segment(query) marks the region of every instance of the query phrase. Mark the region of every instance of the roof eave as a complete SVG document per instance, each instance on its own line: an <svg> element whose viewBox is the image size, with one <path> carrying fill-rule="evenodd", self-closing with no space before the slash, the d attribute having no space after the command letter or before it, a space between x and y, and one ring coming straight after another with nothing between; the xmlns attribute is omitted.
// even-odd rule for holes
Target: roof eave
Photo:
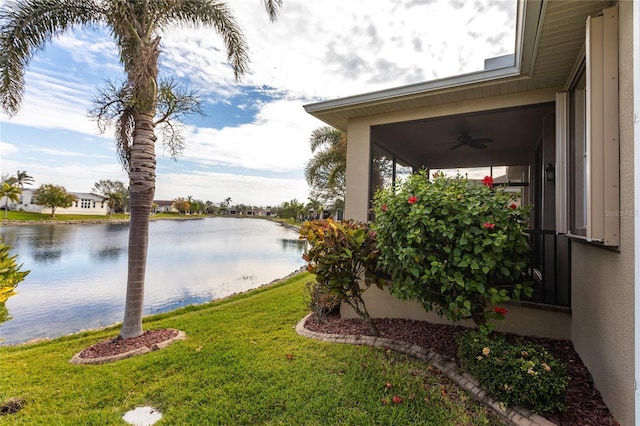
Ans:
<svg viewBox="0 0 640 426"><path fill-rule="evenodd" d="M346 107L355 107L378 102L386 102L401 98L410 97L430 92L452 88L458 88L470 84L487 82L520 76L520 69L514 65L509 67L475 72L452 77L434 80L378 91L309 104L304 105L306 112L313 115L317 112Z"/></svg>

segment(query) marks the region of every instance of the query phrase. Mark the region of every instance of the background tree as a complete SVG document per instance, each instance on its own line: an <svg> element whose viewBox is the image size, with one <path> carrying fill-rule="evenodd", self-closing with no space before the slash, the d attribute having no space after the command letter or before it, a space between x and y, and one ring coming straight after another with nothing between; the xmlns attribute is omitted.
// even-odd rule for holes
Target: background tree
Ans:
<svg viewBox="0 0 640 426"><path fill-rule="evenodd" d="M310 187L311 197L319 200L326 204L334 205L337 200L343 200L345 195L347 138L346 134L329 126L324 126L313 131L309 140L311 150L313 155L305 167L305 175L307 182Z"/></svg>
<svg viewBox="0 0 640 426"><path fill-rule="evenodd" d="M306 207L308 211L308 220L322 219L323 210L323 206L322 202L313 198L309 197L308 202Z"/></svg>
<svg viewBox="0 0 640 426"><path fill-rule="evenodd" d="M220 203L220 209L222 214L226 214L228 212L230 205L230 204L232 201L231 197L227 197L225 200Z"/></svg>
<svg viewBox="0 0 640 426"><path fill-rule="evenodd" d="M190 201L190 212L193 214L202 214L205 210L205 204L202 200L198 199L194 199Z"/></svg>
<svg viewBox="0 0 640 426"><path fill-rule="evenodd" d="M35 204L51 208L51 217L55 217L55 210L58 208L66 208L71 206L76 201L76 197L72 194L68 193L64 187L51 184L43 184L34 191L33 198Z"/></svg>
<svg viewBox="0 0 640 426"><path fill-rule="evenodd" d="M217 212L217 208L212 201L208 200L205 203L204 212L207 214L216 214Z"/></svg>
<svg viewBox="0 0 640 426"><path fill-rule="evenodd" d="M102 179L95 183L91 191L92 192L106 198L110 209L110 214L121 210L124 211L128 203L128 190L125 184L121 181L116 181L108 179Z"/></svg>
<svg viewBox="0 0 640 426"><path fill-rule="evenodd" d="M173 206L177 209L179 213L184 214L190 209L190 204L188 200L183 197L179 197L173 200Z"/></svg>
<svg viewBox="0 0 640 426"><path fill-rule="evenodd" d="M5 198L4 211L4 215L3 219L6 219L7 215L9 201L16 203L18 203L20 199L21 189L17 185L12 183L8 180L3 180L0 186L0 198Z"/></svg>
<svg viewBox="0 0 640 426"><path fill-rule="evenodd" d="M21 0L2 4L0 11L0 102L4 111L11 115L17 114L22 100L25 70L33 55L44 48L47 42L66 31L81 26L92 28L105 25L113 37L127 80L119 87L114 86L100 93L100 100L103 106L93 113L103 131L107 124L115 123L117 145L122 163L129 174L130 184L131 217L129 238L127 291L124 321L119 337L127 339L143 334L142 322L144 282L148 244L149 213L154 199L156 175L155 132L156 126L180 117L179 110L193 101L193 97L173 97L170 82L161 85L158 80L158 61L161 51L161 35L164 30L176 24L211 27L221 35L235 76L239 78L245 73L248 63L248 51L244 36L226 4L217 1L176 0L172 1L92 0ZM176 141L173 152L178 153L181 146L179 131L170 125L163 128L163 136ZM281 0L264 0L264 4L273 22L281 5Z"/></svg>
<svg viewBox="0 0 640 426"><path fill-rule="evenodd" d="M109 214L110 218L115 211L124 206L125 201L124 197L126 196L122 193L116 192L111 192L104 196L106 201L109 208Z"/></svg>
<svg viewBox="0 0 640 426"><path fill-rule="evenodd" d="M11 183L16 185L21 191L26 185L30 185L35 180L29 175L28 175L26 171L22 171L18 170L15 176L8 179Z"/></svg>
<svg viewBox="0 0 640 426"><path fill-rule="evenodd" d="M296 199L292 199L291 201L286 201L277 209L279 216L285 219L289 219L297 221L300 221L306 217L307 211L305 205L301 203Z"/></svg>

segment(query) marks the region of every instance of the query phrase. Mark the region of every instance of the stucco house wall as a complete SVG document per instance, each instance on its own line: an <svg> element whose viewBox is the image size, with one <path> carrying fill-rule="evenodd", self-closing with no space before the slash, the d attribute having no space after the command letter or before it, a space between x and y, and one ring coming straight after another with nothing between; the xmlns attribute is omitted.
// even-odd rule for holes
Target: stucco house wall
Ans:
<svg viewBox="0 0 640 426"><path fill-rule="evenodd" d="M634 203L634 179L633 156L634 150L633 121L633 78L632 37L632 2L622 1L619 5L619 66L620 86L619 90L620 166L620 243L618 251L609 250L576 241L572 242L572 309L573 315L572 338L575 347L591 374L606 403L622 425L635 425L634 412L634 329L634 227L633 221Z"/></svg>
<svg viewBox="0 0 640 426"><path fill-rule="evenodd" d="M91 193L69 192L77 197L77 201L73 203L71 207L67 208L56 208L56 214L74 214L97 215L109 215L109 209L108 204L103 197ZM19 203L9 203L10 210L20 210L30 212L46 214L51 214L51 209L40 205L34 204L32 200L34 190L26 187L22 192ZM4 206L4 197L0 201L0 205Z"/></svg>

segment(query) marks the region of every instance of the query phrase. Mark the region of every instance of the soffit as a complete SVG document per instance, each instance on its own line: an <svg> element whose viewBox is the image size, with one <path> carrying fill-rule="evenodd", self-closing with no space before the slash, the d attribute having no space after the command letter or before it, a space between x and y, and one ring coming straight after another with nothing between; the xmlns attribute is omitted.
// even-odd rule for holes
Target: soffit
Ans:
<svg viewBox="0 0 640 426"><path fill-rule="evenodd" d="M502 95L507 95L548 88L564 86L581 51L584 41L585 23L588 16L595 16L615 2L608 1L559 0L561 1L544 1L538 24L539 31L522 31L532 38L523 42L534 44L531 75L521 75L517 70L500 72L492 71L437 81L432 85L428 83L391 89L375 93L306 105L307 112L334 127L346 131L349 119L397 112L462 102ZM485 73L488 79L474 82L465 82L465 77L478 77Z"/></svg>

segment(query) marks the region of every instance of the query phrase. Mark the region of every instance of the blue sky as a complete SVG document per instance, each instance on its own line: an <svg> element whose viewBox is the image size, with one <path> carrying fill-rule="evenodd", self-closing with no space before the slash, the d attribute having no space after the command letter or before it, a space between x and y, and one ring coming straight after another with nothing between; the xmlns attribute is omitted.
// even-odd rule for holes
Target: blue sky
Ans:
<svg viewBox="0 0 640 426"><path fill-rule="evenodd" d="M173 28L162 35L161 77L174 77L200 94L207 116L188 118L185 122L186 149L176 162L158 145L156 200L190 196L218 203L231 196L232 203L273 206L295 198L306 203L308 192L303 170L311 155L308 142L311 131L325 124L305 113L304 104L373 91L480 70L485 59L514 52L515 2L509 0L487 1L391 0L328 0L320 2L285 0L277 23L270 23L260 0L228 1L250 45L250 70L236 83L219 36L211 29ZM86 116L93 97L106 80L117 80L123 76L115 48L106 31L77 30L61 35L33 58L26 74L26 89L21 111L12 118L0 112L0 173L9 175L23 169L35 178L34 187L47 183L62 185L69 191L88 192L100 178L129 182L117 158L111 133L99 134L95 123Z"/></svg>

